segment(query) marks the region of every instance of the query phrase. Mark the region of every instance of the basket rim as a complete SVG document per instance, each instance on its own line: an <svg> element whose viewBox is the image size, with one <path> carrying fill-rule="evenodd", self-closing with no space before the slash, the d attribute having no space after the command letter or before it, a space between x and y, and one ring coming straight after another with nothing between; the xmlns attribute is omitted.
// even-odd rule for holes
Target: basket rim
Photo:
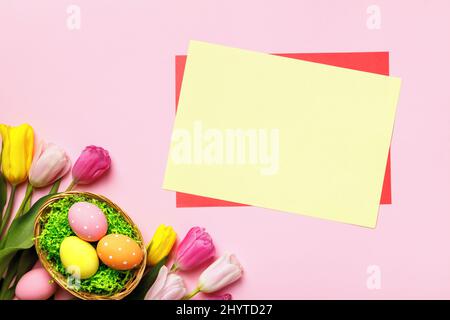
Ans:
<svg viewBox="0 0 450 320"><path fill-rule="evenodd" d="M119 300L124 298L134 290L140 281L144 273L146 266L146 250L143 237L138 227L128 215L125 211L121 209L118 205L106 197L102 195L84 191L77 191L68 191L55 194L47 199L40 208L35 218L34 225L34 243L36 252L43 267L50 275L55 282L70 293L76 297L85 300ZM125 286L125 289L112 295L102 295L81 291L72 290L67 283L66 277L53 269L51 264L46 258L43 251L39 246L39 239L42 229L41 217L48 213L49 205L60 199L71 195L82 195L105 202L119 212L135 230L137 236L140 241L139 246L143 252L143 258L139 268L136 268L133 276Z"/></svg>

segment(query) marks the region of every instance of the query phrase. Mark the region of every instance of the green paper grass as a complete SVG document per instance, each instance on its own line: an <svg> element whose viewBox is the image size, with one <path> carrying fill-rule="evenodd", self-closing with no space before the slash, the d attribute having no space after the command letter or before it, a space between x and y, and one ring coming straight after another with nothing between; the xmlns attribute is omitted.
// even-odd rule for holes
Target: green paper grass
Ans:
<svg viewBox="0 0 450 320"><path fill-rule="evenodd" d="M44 225L39 240L39 247L46 255L47 260L50 262L55 270L65 276L69 276L60 260L59 251L61 243L66 237L75 235L70 226L68 220L68 212L70 208L74 203L84 201L97 205L103 212L107 218L108 226L107 234L115 233L125 235L140 243L134 228L122 217L118 211L104 202L81 195L71 195L56 201L50 205L50 212L41 221ZM121 271L115 270L108 267L100 261L99 269L91 278L80 280L80 287L76 290L103 295L111 295L120 292L124 289L126 284L132 277L134 270ZM97 243L92 243L95 247Z"/></svg>

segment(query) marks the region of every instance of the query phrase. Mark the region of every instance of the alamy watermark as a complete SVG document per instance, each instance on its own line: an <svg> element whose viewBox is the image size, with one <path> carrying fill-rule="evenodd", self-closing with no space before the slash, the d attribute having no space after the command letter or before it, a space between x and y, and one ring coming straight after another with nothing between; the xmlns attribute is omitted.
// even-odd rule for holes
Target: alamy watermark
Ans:
<svg viewBox="0 0 450 320"><path fill-rule="evenodd" d="M380 290L381 288L381 270L380 266L376 265L369 265L366 270L368 277L366 281L366 285L367 289L372 290Z"/></svg>
<svg viewBox="0 0 450 320"><path fill-rule="evenodd" d="M66 12L68 15L66 19L66 26L70 31L79 30L81 29L81 8L77 5L72 4L68 6L67 5Z"/></svg>
<svg viewBox="0 0 450 320"><path fill-rule="evenodd" d="M376 30L381 29L381 10L379 6L377 5L371 5L367 7L366 12L366 13L370 15L367 17L366 23L366 27L370 30Z"/></svg>
<svg viewBox="0 0 450 320"><path fill-rule="evenodd" d="M192 129L175 129L172 136L171 160L174 164L181 165L217 165L222 166L226 165L230 166L234 165L238 166L247 165L257 166L261 175L273 175L277 173L279 169L280 145L280 133L278 128L254 128L250 129L234 128L225 129L209 128L204 128L202 121L194 121Z"/></svg>
<svg viewBox="0 0 450 320"><path fill-rule="evenodd" d="M77 290L80 288L81 284L81 274L80 267L75 265L71 265L66 268L66 272L69 274L67 278L67 284L68 288L73 290Z"/></svg>

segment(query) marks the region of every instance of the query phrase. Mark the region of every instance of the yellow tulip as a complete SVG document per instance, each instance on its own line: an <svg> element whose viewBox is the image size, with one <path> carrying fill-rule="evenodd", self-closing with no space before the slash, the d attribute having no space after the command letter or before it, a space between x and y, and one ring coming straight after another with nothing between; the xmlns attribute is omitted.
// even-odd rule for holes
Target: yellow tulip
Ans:
<svg viewBox="0 0 450 320"><path fill-rule="evenodd" d="M27 179L28 173L32 162L34 143L34 135L33 128L27 124L23 124L19 126L13 127L4 124L0 124L0 133L2 137L2 144L3 142L2 153L1 167L4 177L14 186L15 186L23 182Z"/></svg>
<svg viewBox="0 0 450 320"><path fill-rule="evenodd" d="M172 248L175 243L177 236L175 232L171 226L166 226L162 223L156 230L150 243L147 248L147 264L153 266L160 262L164 258L168 256Z"/></svg>

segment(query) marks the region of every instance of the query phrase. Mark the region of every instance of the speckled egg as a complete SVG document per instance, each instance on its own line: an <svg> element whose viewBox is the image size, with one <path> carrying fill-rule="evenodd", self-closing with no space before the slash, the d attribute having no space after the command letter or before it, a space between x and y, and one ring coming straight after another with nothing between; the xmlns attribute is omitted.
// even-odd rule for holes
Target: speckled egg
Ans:
<svg viewBox="0 0 450 320"><path fill-rule="evenodd" d="M70 207L68 214L69 223L72 229L78 237L86 241L93 242L100 240L103 236L107 233L108 225L106 217L99 207L91 203L87 202L77 202Z"/></svg>
<svg viewBox="0 0 450 320"><path fill-rule="evenodd" d="M139 245L132 239L124 235L116 234L109 234L100 240L97 245L97 253L101 261L109 267L118 270L128 270L137 267L142 261L144 255Z"/></svg>
<svg viewBox="0 0 450 320"><path fill-rule="evenodd" d="M55 293L57 286L53 281L51 277L45 269L41 268L33 269L22 276L17 285L15 291L16 297L21 300L45 300L51 297Z"/></svg>
<svg viewBox="0 0 450 320"><path fill-rule="evenodd" d="M64 239L60 247L60 255L61 261L68 273L71 273L72 275L81 279L86 279L91 277L97 272L99 265L99 260L95 248L88 242L82 240L75 236L69 236Z"/></svg>

